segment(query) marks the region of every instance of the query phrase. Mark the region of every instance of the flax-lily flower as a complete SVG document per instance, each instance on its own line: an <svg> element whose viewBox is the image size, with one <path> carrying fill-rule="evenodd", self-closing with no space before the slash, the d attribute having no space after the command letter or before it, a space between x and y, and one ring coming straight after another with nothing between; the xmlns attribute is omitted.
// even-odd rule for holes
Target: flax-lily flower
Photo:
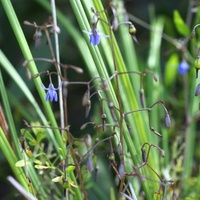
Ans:
<svg viewBox="0 0 200 200"><path fill-rule="evenodd" d="M99 44L102 37L105 38L110 36L106 35L105 35L101 33L95 28L94 28L89 32L84 30L82 31L90 36L90 43L93 45L98 45Z"/></svg>
<svg viewBox="0 0 200 200"><path fill-rule="evenodd" d="M179 64L178 69L178 73L181 75L187 74L188 71L190 67L190 65L188 64L189 63L184 60Z"/></svg>
<svg viewBox="0 0 200 200"><path fill-rule="evenodd" d="M57 87L59 88L54 88L54 87L53 83L50 83L48 88L46 88L42 83L42 88L46 90L47 90L46 96L45 100L48 101L49 99L51 103L53 101L57 102L58 100L58 98L56 90L59 90L62 86L62 81L61 84Z"/></svg>

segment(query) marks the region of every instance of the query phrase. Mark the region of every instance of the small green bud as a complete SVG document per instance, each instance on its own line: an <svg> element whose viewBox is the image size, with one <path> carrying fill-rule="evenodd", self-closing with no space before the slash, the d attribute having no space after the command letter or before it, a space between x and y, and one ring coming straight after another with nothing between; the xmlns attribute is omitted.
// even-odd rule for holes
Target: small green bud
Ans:
<svg viewBox="0 0 200 200"><path fill-rule="evenodd" d="M129 27L129 32L131 35L135 35L137 31L134 25L132 24L130 24Z"/></svg>
<svg viewBox="0 0 200 200"><path fill-rule="evenodd" d="M200 68L200 56L197 56L194 62L194 65L196 69L196 78L198 78L198 71Z"/></svg>
<svg viewBox="0 0 200 200"><path fill-rule="evenodd" d="M110 161L115 161L115 154L114 153L110 153L110 156L109 154L108 158Z"/></svg>
<svg viewBox="0 0 200 200"><path fill-rule="evenodd" d="M137 43L138 43L138 41L135 35L136 35L137 30L136 29L134 25L133 24L129 24L129 32L133 40Z"/></svg>
<svg viewBox="0 0 200 200"><path fill-rule="evenodd" d="M200 69L200 56L197 56L195 60L194 65L196 69Z"/></svg>

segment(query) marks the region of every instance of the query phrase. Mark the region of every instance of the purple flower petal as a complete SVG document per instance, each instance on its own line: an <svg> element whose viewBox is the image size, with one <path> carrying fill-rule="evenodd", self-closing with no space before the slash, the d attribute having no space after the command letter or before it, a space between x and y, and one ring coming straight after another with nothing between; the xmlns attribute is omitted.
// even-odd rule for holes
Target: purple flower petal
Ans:
<svg viewBox="0 0 200 200"><path fill-rule="evenodd" d="M95 28L94 28L89 32L84 30L82 31L90 36L90 43L95 46L96 45L98 45L100 43L101 37L108 37L110 36L99 33L97 29Z"/></svg>
<svg viewBox="0 0 200 200"><path fill-rule="evenodd" d="M61 81L61 84L57 87L59 88L54 88L54 85L51 83L50 83L48 88L47 88L42 84L43 89L47 90L46 96L45 100L48 101L48 99L51 103L53 101L57 102L58 100L58 98L56 90L59 90L62 86L63 83Z"/></svg>
<svg viewBox="0 0 200 200"><path fill-rule="evenodd" d="M183 61L179 64L178 69L178 73L181 75L187 74L188 71L190 67L188 63L185 61Z"/></svg>
<svg viewBox="0 0 200 200"><path fill-rule="evenodd" d="M93 28L92 33L90 36L90 43L94 45L98 45L100 42L100 36L95 28L94 30Z"/></svg>

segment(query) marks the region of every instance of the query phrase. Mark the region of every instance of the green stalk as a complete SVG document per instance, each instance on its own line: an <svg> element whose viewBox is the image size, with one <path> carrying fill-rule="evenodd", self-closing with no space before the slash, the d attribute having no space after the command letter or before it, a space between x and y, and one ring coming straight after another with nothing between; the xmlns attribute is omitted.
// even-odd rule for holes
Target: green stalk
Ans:
<svg viewBox="0 0 200 200"><path fill-rule="evenodd" d="M10 131L11 137L12 140L15 148L14 151L15 151L18 158L19 158L23 157L21 155L18 139L18 135L15 127L14 121L12 115L11 109L10 108L8 99L5 87L2 76L1 71L0 72L0 91L2 99L3 104L5 111L6 116L8 123Z"/></svg>
<svg viewBox="0 0 200 200"><path fill-rule="evenodd" d="M189 124L185 131L185 141L184 160L184 166L183 164L184 171L183 178L186 179L190 178L192 173L193 158L194 154L195 144L196 128L196 124L194 123L190 123L192 124ZM187 105L188 109L186 113L187 120L192 119L195 115L197 112L199 104L199 99L193 95L195 93L190 91L195 91L195 87L199 84L199 81L198 80L194 78L195 76L194 72L193 75L193 79L192 77L191 82L184 80L184 83L185 87L189 87L187 91L187 88L184 88L185 95L188 95L188 92L190 92L190 96L189 97L187 102L184 103L188 104L184 106L186 107ZM190 86L186 85L189 84L190 84ZM186 98L187 97L183 98L186 99ZM187 77L182 77L185 78Z"/></svg>
<svg viewBox="0 0 200 200"><path fill-rule="evenodd" d="M3 81L1 73L0 74L0 80L1 90L1 94L6 115L9 126L9 128L13 143L14 143L14 150L11 148L9 143L5 136L6 135L2 135L2 143L1 147L13 171L20 183L24 186L25 183L22 180L19 176L18 172L19 168L15 166L15 163L18 161L17 158L22 158L22 153L20 148L20 144L17 132L16 133L15 125L13 120L12 115L9 104L8 99ZM35 188L39 189L39 185L40 181L33 166L31 165L27 165L28 169L28 172L30 176L32 183L33 184ZM45 195L43 188L41 186L40 190L41 194ZM26 185L28 188L28 182L26 178ZM15 153L17 156L16 158ZM12 160L12 161L10 160L11 158ZM13 157L14 154L14 159Z"/></svg>
<svg viewBox="0 0 200 200"><path fill-rule="evenodd" d="M147 142L147 140L144 129L145 130L143 122L141 115L138 112L134 117L130 117L132 122L135 121L136 127L137 127L138 137L141 138L141 145L134 145L132 140L125 126L123 127L124 131L124 138L130 152L133 163L138 164L139 162L138 158L136 155L136 147L139 154L141 146L144 142ZM90 17L91 13L90 8L93 7L97 10L103 10L103 8L100 1L94 1L95 6L89 1L85 2L75 1L70 1L75 14L78 21L81 29L89 31L90 29L89 23L85 13L86 12ZM129 78L125 77L122 77L120 83L124 92L122 96L122 102L124 102L124 106L126 111L134 110L134 109L138 108L137 102L131 86ZM101 77L108 78L108 70L105 66L103 61L98 47L93 47L88 43L89 47L98 71ZM119 71L126 71L126 69L122 58L117 44L113 38L114 51L115 51L117 67L119 68ZM115 93L112 87L112 85L108 84L109 90L111 94L114 105L118 106L116 99ZM103 41L100 45L105 52L110 51L109 46L109 42ZM148 199L151 199L150 191L145 182L144 187ZM103 24L102 25L105 29L104 34L109 33L109 29L107 25ZM152 158L149 158L149 163L153 163ZM112 72L113 70L113 66L108 66ZM151 177L156 177L150 171ZM109 60L114 58L108 58ZM94 77L97 74L93 74ZM135 138L134 143L136 139ZM84 4L84 9L83 7ZM105 20L106 22L106 17Z"/></svg>
<svg viewBox="0 0 200 200"><path fill-rule="evenodd" d="M2 130L0 126L0 147L3 153L8 161L9 165L11 168L15 176L23 187L28 191L31 192L29 187L28 186L26 177L23 170L22 169L15 166L15 164L18 160L18 159L12 149L6 137L4 132Z"/></svg>
<svg viewBox="0 0 200 200"><path fill-rule="evenodd" d="M109 47L109 41L106 39L102 39L100 46L99 44L100 49L103 49L104 54L109 56L105 58L110 64L105 66L105 63L101 55L98 47L93 47L89 42L89 37L85 34L81 34L75 30L73 26L68 19L68 18L58 11L57 10L57 15L58 19L66 28L68 32L74 40L82 55L87 64L89 72L91 77L95 77L100 76L105 78L109 78L108 70L113 71L113 62L111 50ZM137 113L133 116L128 117L131 123L136 120L135 125L133 127L134 131L139 132L138 137L135 137L133 142L130 136L127 129L124 125L124 137L134 163L139 164L141 158L135 155L138 154L142 154L140 149L142 144L147 141L146 135L146 128L141 115ZM70 2L80 26L80 33L84 30L88 31L91 29L89 20L87 16L93 16L90 10L91 6L97 10L101 10L102 6L98 7L100 3L98 0L93 3L97 4L97 7L93 5L91 1L84 2L76 1L70 1ZM123 101L125 105L126 111L134 110L139 107L129 79L126 77L122 79L122 83L120 84L125 86L121 89L125 90L123 97ZM116 55L117 60L117 64L119 67L119 71L126 71L126 68L122 58L119 49L115 40L114 39L114 44ZM108 83L109 90L111 94L113 102L117 106L118 104L116 98L115 93L110 83ZM41 2L37 0L38 4L39 3L49 10L48 6L45 0ZM109 29L105 24L105 29L104 33L109 35ZM82 38L85 37L87 42L87 46ZM152 157L148 162L153 163ZM145 188L148 194L148 187ZM139 137L142 138L140 143ZM108 115L109 115L109 109L107 111ZM136 152L135 146L138 150ZM149 200L151 197L149 193ZM111 117L107 118L111 120Z"/></svg>

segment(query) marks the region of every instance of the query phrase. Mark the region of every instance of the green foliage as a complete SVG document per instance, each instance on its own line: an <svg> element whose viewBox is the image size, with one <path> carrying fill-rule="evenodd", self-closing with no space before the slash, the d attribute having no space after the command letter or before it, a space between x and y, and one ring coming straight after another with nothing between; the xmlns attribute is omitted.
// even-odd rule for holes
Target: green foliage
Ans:
<svg viewBox="0 0 200 200"><path fill-rule="evenodd" d="M180 35L181 34L183 36L187 36L189 35L191 31L190 30L182 18L179 12L177 11L179 10L175 10L174 13L173 20L174 18L174 23L176 28Z"/></svg>
<svg viewBox="0 0 200 200"><path fill-rule="evenodd" d="M2 104L0 108L0 148L16 179L25 190L22 195L31 194L38 199L105 199L109 196L111 200L120 199L198 199L199 177L198 161L200 155L197 150L198 141L196 121L199 121L198 98L194 99L194 92L198 82L198 72L195 79L195 70L191 68L186 74L182 75L178 73L179 62L186 61L192 66L198 68L199 51L199 36L197 20L199 16L198 6L196 14L189 12L193 17L190 22L184 20L185 16L181 16L178 10L174 10L173 21L164 15L158 17L154 8L150 6L150 25L137 18L127 11L123 0L114 0L104 5L98 0L78 1L70 0L68 4L61 2L54 2L35 0L38 7L44 12L48 12L51 18L41 21L37 21L31 16L25 16L24 24L21 23L17 7L16 12L10 0L1 0L2 5L22 53L24 66L14 67L4 53L0 51L0 86ZM45 101L45 92L41 85L58 84L63 85L58 91L53 88L49 88L48 95L54 95L58 92L59 102L51 102ZM41 51L41 57L36 57L36 51L33 42L27 41L26 36L28 31L32 33L37 51ZM12 92L16 87L21 93L22 99L14 100ZM13 84L9 87L9 82L2 77L2 73L10 77ZM142 37L141 31L149 34L148 39ZM12 114L19 105L18 114ZM82 86L81 91L76 90L76 86ZM23 78L24 72L30 80ZM181 39L176 35L176 31L181 35ZM82 72L87 72L88 76L83 76ZM171 25L165 26L165 21ZM166 35L164 31L174 36ZM76 93L76 98L70 96ZM84 106L85 112L80 111ZM71 112L73 106L76 110Z"/></svg>

